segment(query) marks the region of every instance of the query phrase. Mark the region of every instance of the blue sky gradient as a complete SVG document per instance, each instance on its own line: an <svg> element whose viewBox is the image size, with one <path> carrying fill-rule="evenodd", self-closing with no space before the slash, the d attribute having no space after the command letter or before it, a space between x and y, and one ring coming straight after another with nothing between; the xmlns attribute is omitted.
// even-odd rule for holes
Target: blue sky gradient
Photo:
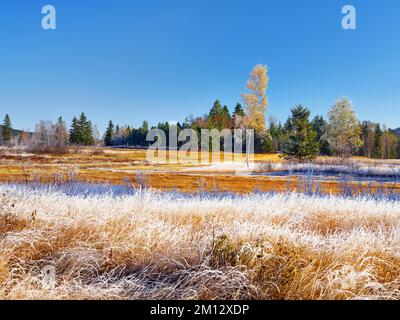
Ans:
<svg viewBox="0 0 400 320"><path fill-rule="evenodd" d="M301 0L197 0L144 1L112 0L46 0L0 0L0 118L8 111L16 128L32 129L40 119L55 120L61 114L68 122L83 110L103 132L110 118L117 123L139 126L145 118L152 124L169 120L183 120L188 114L201 115L207 112L217 98L232 108L241 97L250 69L259 62L268 65L270 78L268 115L284 121L297 103L311 108L313 115L320 114L325 116L336 99L344 96L352 99L359 119L377 121L394 128L400 126L400 0ZM44 31L41 27L41 7L47 4L53 4L57 10L57 31ZM357 10L357 30L342 30L341 25L341 7L346 4L353 4Z"/></svg>

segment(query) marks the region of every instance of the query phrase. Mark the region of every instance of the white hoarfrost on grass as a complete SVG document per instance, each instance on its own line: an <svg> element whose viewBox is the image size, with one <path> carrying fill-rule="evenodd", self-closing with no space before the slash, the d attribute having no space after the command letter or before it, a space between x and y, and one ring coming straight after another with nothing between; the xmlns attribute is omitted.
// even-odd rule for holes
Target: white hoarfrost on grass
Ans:
<svg viewBox="0 0 400 320"><path fill-rule="evenodd" d="M400 202L378 201L364 198L316 197L296 194L231 196L189 196L143 191L128 195L69 195L53 190L37 190L20 186L0 186L0 299L261 299L398 299L400 295ZM45 271L54 268L54 278L48 284Z"/></svg>
<svg viewBox="0 0 400 320"><path fill-rule="evenodd" d="M272 166L273 170L300 171L326 172L333 174L352 174L362 176L381 176L396 177L400 177L400 166L392 165L379 165L381 166L373 165L354 164L350 165L329 165L307 164L292 164L286 165L279 164Z"/></svg>
<svg viewBox="0 0 400 320"><path fill-rule="evenodd" d="M183 170L194 172L198 171L225 172L229 172L233 171L239 173L247 174L252 173L267 174L276 173L280 173L284 175L290 175L294 173L299 173L317 174L322 173L333 176L350 175L361 177L385 177L400 180L400 163L370 162L354 161L350 160L343 164L339 164L335 160L333 164L321 162L320 164L316 163L306 163L274 162L268 161L254 162L238 161L234 162L230 161L217 162L211 165L197 167L193 167Z"/></svg>
<svg viewBox="0 0 400 320"><path fill-rule="evenodd" d="M262 172L275 172L279 171L294 172L300 172L327 173L334 175L343 174L362 176L370 176L372 177L377 176L396 177L400 178L400 166L397 164L387 164L373 163L371 164L354 161L343 165L333 164L323 164L301 163L276 163L266 162L256 163L255 167L255 171Z"/></svg>

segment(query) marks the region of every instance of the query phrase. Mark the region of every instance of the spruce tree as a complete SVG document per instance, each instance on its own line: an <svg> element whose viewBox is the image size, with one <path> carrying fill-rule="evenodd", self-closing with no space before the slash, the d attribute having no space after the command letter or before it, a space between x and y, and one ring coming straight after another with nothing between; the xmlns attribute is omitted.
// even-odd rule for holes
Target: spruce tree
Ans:
<svg viewBox="0 0 400 320"><path fill-rule="evenodd" d="M112 145L112 141L114 134L114 125L112 121L110 120L107 128L106 131L104 139L104 143L106 146L110 146Z"/></svg>
<svg viewBox="0 0 400 320"><path fill-rule="evenodd" d="M87 146L94 145L95 141L93 133L93 127L91 121L87 119L86 115L83 113L82 112L79 122L80 127L82 130L82 140L81 144Z"/></svg>
<svg viewBox="0 0 400 320"><path fill-rule="evenodd" d="M148 145L148 142L146 140L146 136L149 129L149 125L147 121L143 121L142 126L136 130L132 130L131 136L129 139L129 140L132 145L139 146L144 146Z"/></svg>
<svg viewBox="0 0 400 320"><path fill-rule="evenodd" d="M141 127L142 131L147 134L147 133L149 130L149 125L148 121L144 120Z"/></svg>
<svg viewBox="0 0 400 320"><path fill-rule="evenodd" d="M237 103L235 107L234 114L234 116L238 116L243 117L245 116L245 113L243 108L241 104L239 103Z"/></svg>
<svg viewBox="0 0 400 320"><path fill-rule="evenodd" d="M210 129L217 128L219 128L223 111L223 109L219 100L216 100L214 103L212 108L211 108L208 116L209 124Z"/></svg>
<svg viewBox="0 0 400 320"><path fill-rule="evenodd" d="M94 145L95 141L93 131L93 127L91 121L89 121L83 112L78 119L74 117L71 125L70 134L70 143L72 144L81 145L85 146Z"/></svg>
<svg viewBox="0 0 400 320"><path fill-rule="evenodd" d="M319 144L320 155L321 154L322 155L328 156L332 154L331 153L330 147L328 142L325 138L325 132L327 124L326 120L321 116L315 116L311 123L314 131L316 132L317 136L316 138Z"/></svg>
<svg viewBox="0 0 400 320"><path fill-rule="evenodd" d="M375 128L374 139L374 158L381 158L381 153L382 139L383 133L381 129L380 124L377 124Z"/></svg>
<svg viewBox="0 0 400 320"><path fill-rule="evenodd" d="M221 120L220 124L220 128L221 130L226 129L228 129L232 127L232 119L229 110L228 106L224 105L223 109L222 110Z"/></svg>
<svg viewBox="0 0 400 320"><path fill-rule="evenodd" d="M10 118L8 114L6 114L4 119L3 126L3 140L4 144L10 144L12 140L13 134L13 132Z"/></svg>
<svg viewBox="0 0 400 320"><path fill-rule="evenodd" d="M222 113L224 116L225 117L230 120L231 118L228 106L226 105L224 105L222 112Z"/></svg>
<svg viewBox="0 0 400 320"><path fill-rule="evenodd" d="M86 132L87 123L88 121L86 115L82 112L78 120L78 140L80 145L86 145L86 136L84 135L88 134Z"/></svg>
<svg viewBox="0 0 400 320"><path fill-rule="evenodd" d="M71 124L69 141L70 141L71 144L80 144L79 134L78 119L75 117L74 117Z"/></svg>
<svg viewBox="0 0 400 320"><path fill-rule="evenodd" d="M309 121L310 110L300 105L291 110L292 114L288 119L285 125L286 140L283 146L283 157L287 160L295 160L302 162L315 159L318 153L318 146L317 135Z"/></svg>

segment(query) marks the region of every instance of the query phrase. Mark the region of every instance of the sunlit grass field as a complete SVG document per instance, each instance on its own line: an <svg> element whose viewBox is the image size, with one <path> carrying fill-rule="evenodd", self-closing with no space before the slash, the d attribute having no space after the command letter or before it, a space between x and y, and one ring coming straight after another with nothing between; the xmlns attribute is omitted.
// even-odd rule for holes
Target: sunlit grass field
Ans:
<svg viewBox="0 0 400 320"><path fill-rule="evenodd" d="M255 155L252 171L248 170L245 159L234 159L228 154L216 162L205 164L193 163L194 158L180 164L154 163L148 161L144 150L73 148L66 154L31 154L15 150L0 149L0 299L398 299L400 280L400 203L398 180L400 173L398 160L373 160L353 157L343 164L334 158L318 158L314 165L287 163L277 155ZM49 266L54 269L54 281L49 285L44 270ZM354 176L355 180L343 181L337 178L343 174ZM375 182L363 181L365 177L384 180Z"/></svg>
<svg viewBox="0 0 400 320"><path fill-rule="evenodd" d="M400 280L400 202L355 198L306 196L301 194L251 195L231 197L227 196L193 196L140 191L127 195L100 194L68 195L56 190L36 189L20 187L1 187L0 234L0 299L398 299ZM55 270L55 282L49 287L41 270L50 264Z"/></svg>
<svg viewBox="0 0 400 320"><path fill-rule="evenodd" d="M233 158L232 154L221 154L217 160L212 154L204 157L210 161L202 164L200 160L202 155L196 154L189 158L185 158L186 154L179 154L179 163L170 163L152 162L146 159L146 150L113 149L99 148L71 148L67 154L30 154L22 151L8 150L1 150L0 157L0 182L38 182L53 183L57 178L66 179L72 174L74 180L91 183L108 183L116 185L127 185L138 186L138 175L144 178L147 185L158 190L187 192L192 193L199 190L241 193L247 193L256 191L267 192L283 192L297 190L299 180L293 177L264 175L260 174L246 174L245 157ZM276 154L255 154L254 159L255 171L264 171L263 167L285 162ZM328 194L337 193L339 189L338 182L327 178L320 182L319 189ZM357 161L366 165L374 166L377 161L363 158L352 158L352 161ZM397 160L386 160L384 164L400 164ZM320 161L330 161L330 158L319 157ZM396 189L400 188L397 184L391 187Z"/></svg>

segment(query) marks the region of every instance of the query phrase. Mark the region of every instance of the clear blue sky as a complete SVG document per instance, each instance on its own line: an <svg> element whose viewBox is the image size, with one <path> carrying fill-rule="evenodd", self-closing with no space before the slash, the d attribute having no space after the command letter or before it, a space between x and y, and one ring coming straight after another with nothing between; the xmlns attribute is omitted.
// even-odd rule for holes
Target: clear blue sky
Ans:
<svg viewBox="0 0 400 320"><path fill-rule="evenodd" d="M8 111L16 128L32 129L39 119L56 120L60 114L69 122L74 115L84 111L103 132L109 118L117 123L138 126L146 118L152 125L159 121L182 120L189 114L200 115L206 113L217 98L232 108L241 97L250 69L258 63L268 64L270 78L268 115L283 121L287 118L291 107L301 103L310 108L314 114L325 115L338 97L346 96L352 100L360 119L378 121L392 127L400 127L400 1L396 0L211 0L155 0L151 1L121 0L0 0L0 118ZM46 4L53 4L57 10L57 31L44 31L41 27L41 7ZM341 29L341 7L346 4L353 4L357 10L357 30L353 31Z"/></svg>

